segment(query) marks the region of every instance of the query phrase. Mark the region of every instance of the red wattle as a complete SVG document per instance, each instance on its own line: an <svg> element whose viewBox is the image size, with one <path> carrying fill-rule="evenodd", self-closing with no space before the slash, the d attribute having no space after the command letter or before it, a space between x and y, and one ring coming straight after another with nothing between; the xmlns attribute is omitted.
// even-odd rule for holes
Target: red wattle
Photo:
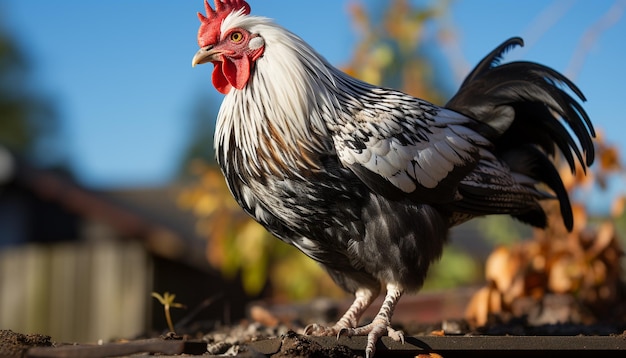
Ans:
<svg viewBox="0 0 626 358"><path fill-rule="evenodd" d="M222 70L224 75L230 84L237 89L241 90L245 86L248 81L250 74L250 70L251 64L250 59L246 56L238 58L231 58L225 57L222 66Z"/></svg>
<svg viewBox="0 0 626 358"><path fill-rule="evenodd" d="M225 76L222 69L222 62L214 62L214 69L212 75L212 81L214 86L220 93L224 94L228 94L232 86L231 85Z"/></svg>
<svg viewBox="0 0 626 358"><path fill-rule="evenodd" d="M248 57L234 58L229 58L224 56L222 60L214 62L214 68L212 76L212 81L215 88L223 94L228 94L232 87L241 90L246 84L250 76L251 62Z"/></svg>

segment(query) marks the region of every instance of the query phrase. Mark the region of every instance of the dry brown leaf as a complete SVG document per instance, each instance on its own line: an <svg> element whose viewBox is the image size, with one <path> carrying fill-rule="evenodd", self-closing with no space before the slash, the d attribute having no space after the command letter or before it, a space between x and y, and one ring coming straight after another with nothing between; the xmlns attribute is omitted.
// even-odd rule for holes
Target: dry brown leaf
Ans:
<svg viewBox="0 0 626 358"><path fill-rule="evenodd" d="M485 275L488 281L493 282L498 290L502 292L507 291L511 286L516 272L518 272L521 268L519 259L513 256L509 248L502 246L500 246L493 251L486 261L485 268Z"/></svg>
<svg viewBox="0 0 626 358"><path fill-rule="evenodd" d="M569 258L562 257L561 259L555 261L551 266L548 277L548 289L553 292L558 293L564 293L572 291L575 286L572 276L572 270L574 269L574 265L572 263Z"/></svg>
<svg viewBox="0 0 626 358"><path fill-rule="evenodd" d="M441 355L433 352L429 353L422 353L417 355L416 358L444 358Z"/></svg>
<svg viewBox="0 0 626 358"><path fill-rule="evenodd" d="M253 305L250 309L249 313L252 320L261 324L267 327L276 327L280 322L278 318L274 315L266 308L259 305Z"/></svg>
<svg viewBox="0 0 626 358"><path fill-rule="evenodd" d="M477 291L473 296L467 306L465 312L465 317L471 325L479 327L480 326L484 326L487 322L489 314L499 313L502 312L502 300L501 295L498 290L492 287L484 287Z"/></svg>
<svg viewBox="0 0 626 358"><path fill-rule="evenodd" d="M619 170L621 167L619 157L619 153L616 147L611 147L605 148L599 152L599 159L600 169L606 171L610 171Z"/></svg>
<svg viewBox="0 0 626 358"><path fill-rule="evenodd" d="M585 255L587 260L593 259L597 257L608 248L615 239L615 229L613 224L609 222L603 222L597 230L593 241L590 247L586 251Z"/></svg>
<svg viewBox="0 0 626 358"><path fill-rule="evenodd" d="M445 336L445 333L443 329L439 329L441 330L434 330L430 332L430 335L435 336Z"/></svg>
<svg viewBox="0 0 626 358"><path fill-rule="evenodd" d="M610 213L612 218L619 218L624 212L625 205L626 199L624 196L619 196L612 201L611 206Z"/></svg>

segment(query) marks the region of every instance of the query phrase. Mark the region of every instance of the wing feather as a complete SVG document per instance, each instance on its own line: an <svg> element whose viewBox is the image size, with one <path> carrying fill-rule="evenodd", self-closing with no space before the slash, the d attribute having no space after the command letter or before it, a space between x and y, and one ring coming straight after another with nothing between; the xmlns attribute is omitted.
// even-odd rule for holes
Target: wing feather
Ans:
<svg viewBox="0 0 626 358"><path fill-rule="evenodd" d="M356 111L352 121L334 134L334 139L337 153L342 163L349 168L374 191L392 197L409 197L426 203L445 203L456 197L458 184L478 163L480 149L492 144L479 134L465 126L473 120L460 114L396 92L390 91L389 97L383 96L384 100L391 100L391 94L402 97L397 106L379 105Z"/></svg>

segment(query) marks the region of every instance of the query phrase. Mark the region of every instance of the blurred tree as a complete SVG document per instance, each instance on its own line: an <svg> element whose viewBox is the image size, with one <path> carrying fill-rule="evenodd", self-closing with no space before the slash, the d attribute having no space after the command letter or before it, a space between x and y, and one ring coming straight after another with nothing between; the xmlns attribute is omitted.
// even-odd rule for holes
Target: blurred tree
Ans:
<svg viewBox="0 0 626 358"><path fill-rule="evenodd" d="M28 71L28 63L24 55L2 26L2 18L0 15L0 144L15 152L43 161L48 158L41 158L41 154L50 154L50 144L57 128L56 114L51 103L38 96L29 84Z"/></svg>
<svg viewBox="0 0 626 358"><path fill-rule="evenodd" d="M192 130L190 144L187 149L179 171L179 176L186 178L190 173L190 168L193 162L200 160L213 166L217 165L215 157L213 137L215 130L215 122L220 104L216 101L214 96L210 96L207 91L195 91L201 95L194 97L189 115L192 122Z"/></svg>
<svg viewBox="0 0 626 358"><path fill-rule="evenodd" d="M448 1L437 2L424 7L415 5L407 0L395 0L388 2L373 2L374 11L368 11L367 7L360 2L351 3L349 10L360 39L356 45L352 59L342 70L355 77L374 84L398 89L417 97L441 104L444 100L441 83L433 80L434 66L425 49L431 44L438 41L439 35L427 32L428 25L440 20L441 16L448 10ZM438 30L443 32L444 28Z"/></svg>

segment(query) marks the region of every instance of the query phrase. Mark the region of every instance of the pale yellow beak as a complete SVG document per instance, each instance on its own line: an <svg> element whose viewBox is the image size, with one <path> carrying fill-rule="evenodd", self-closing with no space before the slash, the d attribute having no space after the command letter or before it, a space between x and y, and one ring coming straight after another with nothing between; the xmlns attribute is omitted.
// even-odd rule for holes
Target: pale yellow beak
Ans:
<svg viewBox="0 0 626 358"><path fill-rule="evenodd" d="M197 51L192 60L192 68L199 64L202 64L216 60L217 60L217 56L222 52L218 50L215 50L213 45L209 45L201 48Z"/></svg>

